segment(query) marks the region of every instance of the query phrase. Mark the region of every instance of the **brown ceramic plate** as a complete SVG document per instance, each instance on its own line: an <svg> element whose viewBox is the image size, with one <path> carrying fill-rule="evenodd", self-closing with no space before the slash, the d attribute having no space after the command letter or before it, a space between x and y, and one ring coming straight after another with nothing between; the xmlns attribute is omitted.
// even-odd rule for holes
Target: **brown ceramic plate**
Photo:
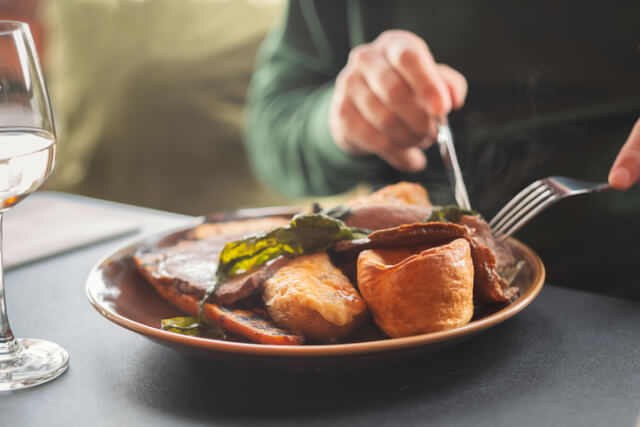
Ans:
<svg viewBox="0 0 640 427"><path fill-rule="evenodd" d="M515 239L509 240L518 255L524 262L524 266L513 284L521 289L519 298L509 305L484 308L468 325L450 330L403 338L381 339L376 335L361 334L354 342L327 345L277 346L219 340L181 335L160 329L160 319L181 315L179 311L157 295L152 287L138 274L132 259L133 254L140 248L171 244L179 240L193 228L188 227L176 231L147 237L126 246L107 256L94 267L88 277L86 291L91 304L104 316L117 324L154 340L162 344L208 357L234 362L291 367L319 367L354 362L358 364L400 359L404 356L431 351L471 336L503 322L520 312L536 298L544 284L545 270L539 257L529 248ZM216 221L228 219L251 218L288 213L286 209L267 208L216 215L208 218Z"/></svg>

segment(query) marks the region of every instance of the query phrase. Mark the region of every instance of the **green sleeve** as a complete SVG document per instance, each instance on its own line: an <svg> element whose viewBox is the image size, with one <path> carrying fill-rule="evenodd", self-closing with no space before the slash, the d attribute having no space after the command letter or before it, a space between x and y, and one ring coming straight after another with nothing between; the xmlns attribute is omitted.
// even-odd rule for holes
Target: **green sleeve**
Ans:
<svg viewBox="0 0 640 427"><path fill-rule="evenodd" d="M290 1L282 24L272 30L261 47L250 87L246 115L245 142L250 162L261 181L288 197L334 194L348 190L365 177L383 167L382 161L374 157L349 156L337 147L329 132L328 115L335 77L344 65L350 48L346 22L347 16L345 2L309 1ZM326 22L332 23L330 32L324 26Z"/></svg>

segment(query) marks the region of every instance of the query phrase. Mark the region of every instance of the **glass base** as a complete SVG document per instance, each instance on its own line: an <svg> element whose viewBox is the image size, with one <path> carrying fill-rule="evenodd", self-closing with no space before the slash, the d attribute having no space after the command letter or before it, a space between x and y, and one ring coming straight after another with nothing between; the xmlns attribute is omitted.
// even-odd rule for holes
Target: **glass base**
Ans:
<svg viewBox="0 0 640 427"><path fill-rule="evenodd" d="M48 341L36 339L17 339L17 343L21 346L16 357L9 360L0 360L0 391L16 390L34 386L50 381L65 372L68 367L69 360L69 356L66 350L54 343Z"/></svg>

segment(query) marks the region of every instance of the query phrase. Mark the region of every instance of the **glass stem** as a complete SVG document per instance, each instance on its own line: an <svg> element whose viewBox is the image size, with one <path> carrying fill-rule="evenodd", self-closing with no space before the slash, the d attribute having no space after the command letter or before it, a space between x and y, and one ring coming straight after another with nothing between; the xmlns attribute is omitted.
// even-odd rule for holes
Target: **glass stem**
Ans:
<svg viewBox="0 0 640 427"><path fill-rule="evenodd" d="M18 357L21 350L20 346L17 342L11 330L8 319L6 308L4 286L2 247L3 214L0 212L0 363L4 361L14 360Z"/></svg>

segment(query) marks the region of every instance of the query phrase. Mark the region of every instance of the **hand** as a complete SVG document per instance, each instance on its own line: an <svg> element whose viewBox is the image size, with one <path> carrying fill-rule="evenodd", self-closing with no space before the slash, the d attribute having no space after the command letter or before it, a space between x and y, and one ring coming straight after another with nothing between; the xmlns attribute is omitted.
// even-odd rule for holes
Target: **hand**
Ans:
<svg viewBox="0 0 640 427"><path fill-rule="evenodd" d="M427 44L413 33L397 30L391 30L383 33L371 43L358 46L351 51L347 64L337 77L329 114L329 125L331 134L339 147L347 153L359 155L376 154L398 170L417 172L426 167L426 159L423 150L432 144L436 136L435 118L445 116L453 108L459 108L463 105L467 91L467 82L460 73L444 64L436 64Z"/></svg>
<svg viewBox="0 0 640 427"><path fill-rule="evenodd" d="M622 149L620 151L610 171L608 179L610 184L616 189L621 190L625 190L629 188L640 179L640 119L638 119Z"/></svg>

